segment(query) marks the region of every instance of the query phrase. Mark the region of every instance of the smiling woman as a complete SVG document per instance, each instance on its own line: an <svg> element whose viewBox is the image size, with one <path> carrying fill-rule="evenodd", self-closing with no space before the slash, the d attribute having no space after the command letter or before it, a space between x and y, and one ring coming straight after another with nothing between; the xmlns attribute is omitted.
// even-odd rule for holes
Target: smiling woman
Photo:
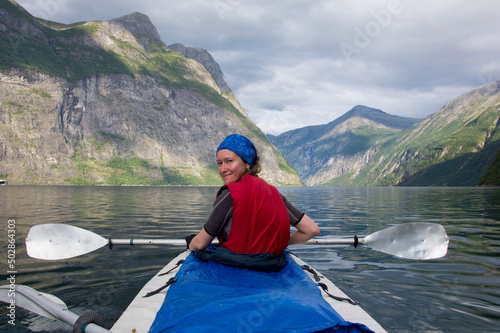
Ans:
<svg viewBox="0 0 500 333"><path fill-rule="evenodd" d="M319 228L313 221L287 201L274 186L269 184L257 176L260 170L257 151L253 143L247 137L237 134L231 134L217 147L217 163L219 173L225 184L219 191L210 217L199 234L186 237L187 244L189 249L197 252L197 256L203 260L211 260L233 266L266 271L277 271L284 267L286 261L283 251L288 245L302 243L319 234ZM221 246L207 250L215 237L219 240ZM296 226L297 231L290 236L290 225Z"/></svg>
<svg viewBox="0 0 500 333"><path fill-rule="evenodd" d="M217 162L219 173L224 181L225 185L238 181L242 178L245 173L249 173L255 176L260 172L260 164L258 164L258 156L257 151L253 143L247 138L238 134L232 134L227 137L219 146L217 149ZM249 171L253 168L252 172Z"/></svg>
<svg viewBox="0 0 500 333"><path fill-rule="evenodd" d="M226 149L221 149L217 154L217 160L218 170L220 175L223 180L225 185L238 181L250 169L250 165L247 163L235 153L230 150Z"/></svg>

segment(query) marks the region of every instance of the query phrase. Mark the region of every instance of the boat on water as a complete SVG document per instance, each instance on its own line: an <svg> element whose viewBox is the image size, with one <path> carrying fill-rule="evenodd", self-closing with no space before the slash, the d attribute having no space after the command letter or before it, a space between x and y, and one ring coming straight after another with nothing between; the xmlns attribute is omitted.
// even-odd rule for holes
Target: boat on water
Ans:
<svg viewBox="0 0 500 333"><path fill-rule="evenodd" d="M141 290L109 331L110 323L104 323L98 314L89 312L80 316L69 311L63 301L52 295L39 292L27 286L16 285L13 292L11 285L0 286L0 300L12 304L12 294L15 293L15 305L49 318L63 321L74 327L74 332L98 333L111 332L119 333L198 332L214 331L235 332L386 332L383 327L358 304L345 295L338 287L289 251L286 252L287 265L278 272L263 272L237 268L200 260L190 250L185 250L158 272ZM339 244L366 245L376 250L403 258L421 260L439 258L447 254L449 240L444 228L440 225L432 223L406 223L381 230L363 238L345 239L312 239L307 244ZM87 230L63 224L45 224L32 227L26 239L26 250L30 257L47 260L58 260L79 256L109 245L156 245L185 246L184 240L161 240L107 239Z"/></svg>
<svg viewBox="0 0 500 333"><path fill-rule="evenodd" d="M22 285L16 286L16 305L20 306L45 317L66 322L74 328L73 332L99 333L112 332L116 333L177 332L210 332L215 330L226 332L387 332L362 307L348 297L330 281L316 271L299 258L291 253L287 254L288 264L279 272L261 272L231 267L209 262L205 263L196 258L191 251L187 250L177 256L154 276L140 291L120 317L109 330L103 327L110 327L109 323L104 323L98 314L88 311L80 316L68 310L64 302L53 295L42 293ZM9 292L8 286L0 286L0 298L5 302Z"/></svg>
<svg viewBox="0 0 500 333"><path fill-rule="evenodd" d="M294 254L288 253L288 264L279 272L260 272L230 267L210 262L205 263L198 259L189 251L185 251L169 263L145 285L111 329L111 332L203 332L216 330L224 332L387 332L362 307L348 297L329 280L317 272Z"/></svg>

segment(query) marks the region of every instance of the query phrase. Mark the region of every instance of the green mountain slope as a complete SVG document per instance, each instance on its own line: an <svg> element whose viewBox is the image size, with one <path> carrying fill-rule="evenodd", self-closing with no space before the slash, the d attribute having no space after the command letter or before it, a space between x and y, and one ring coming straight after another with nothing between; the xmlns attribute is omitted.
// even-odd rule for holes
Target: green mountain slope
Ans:
<svg viewBox="0 0 500 333"><path fill-rule="evenodd" d="M467 93L449 102L446 106L423 121L399 134L387 142L359 175L354 183L361 182L379 185L475 185L486 171L500 147L498 127L500 101L499 86L499 80Z"/></svg>

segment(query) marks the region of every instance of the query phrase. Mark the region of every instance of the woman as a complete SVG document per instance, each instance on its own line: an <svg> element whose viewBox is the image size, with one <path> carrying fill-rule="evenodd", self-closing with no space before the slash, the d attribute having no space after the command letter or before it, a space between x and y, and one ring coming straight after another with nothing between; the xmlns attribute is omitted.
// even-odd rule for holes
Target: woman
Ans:
<svg viewBox="0 0 500 333"><path fill-rule="evenodd" d="M220 145L217 150L217 159L218 171L224 182L217 195L213 210L208 220L201 231L196 235L191 235L186 238L189 249L196 252L197 256L203 260L210 260L233 266L261 270L274 271L279 270L287 263L283 251L288 245L303 243L320 233L319 229L315 222L292 205L280 194L276 188L256 176L260 171L259 158L255 147L249 139L239 134L231 134ZM206 251L215 237L219 239L220 247L212 248ZM297 230L290 236L290 225L295 226Z"/></svg>

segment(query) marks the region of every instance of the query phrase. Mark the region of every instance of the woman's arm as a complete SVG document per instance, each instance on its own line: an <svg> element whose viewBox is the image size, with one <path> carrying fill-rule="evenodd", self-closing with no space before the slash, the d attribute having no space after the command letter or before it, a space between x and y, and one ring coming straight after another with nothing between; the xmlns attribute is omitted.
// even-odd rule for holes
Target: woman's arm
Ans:
<svg viewBox="0 0 500 333"><path fill-rule="evenodd" d="M203 228L191 241L189 245L189 249L192 251L200 251L204 250L209 247L212 241L213 241L214 237L207 233L205 229Z"/></svg>
<svg viewBox="0 0 500 333"><path fill-rule="evenodd" d="M220 231L223 230L228 218L233 215L228 214L233 206L233 202L227 187L222 189L218 192L216 201L214 203L214 207L207 221L201 231L193 238L189 244L189 249L192 251L201 251L206 249L212 242L216 235L224 239L224 233ZM219 233L223 234L219 235ZM215 235L211 236L211 234Z"/></svg>
<svg viewBox="0 0 500 333"><path fill-rule="evenodd" d="M291 234L288 244L289 245L299 244L304 243L310 239L320 234L320 230L316 223L310 218L306 215L304 215L301 220L301 221L296 224L295 227L297 230Z"/></svg>

